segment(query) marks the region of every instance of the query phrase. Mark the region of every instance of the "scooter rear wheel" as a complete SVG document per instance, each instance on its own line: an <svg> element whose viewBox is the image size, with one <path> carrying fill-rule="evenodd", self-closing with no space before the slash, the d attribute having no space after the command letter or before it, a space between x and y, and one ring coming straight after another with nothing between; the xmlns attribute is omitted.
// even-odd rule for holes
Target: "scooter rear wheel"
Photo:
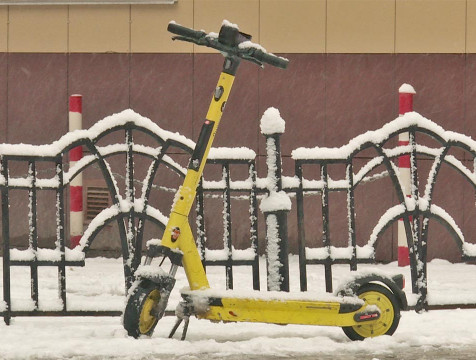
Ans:
<svg viewBox="0 0 476 360"><path fill-rule="evenodd" d="M370 283L364 285L358 289L357 294L360 299L364 300L366 305L376 305L380 310L380 317L377 321L365 322L356 326L343 327L344 333L352 340L362 340L369 337L374 337L384 335L392 335L398 326L400 318L400 308L396 296L389 290L385 287L374 283Z"/></svg>
<svg viewBox="0 0 476 360"><path fill-rule="evenodd" d="M137 338L142 335L151 336L159 320L154 311L160 299L160 292L156 285L152 282L147 280L143 280L132 290L132 294L129 296L123 318L123 324L128 333L128 335Z"/></svg>

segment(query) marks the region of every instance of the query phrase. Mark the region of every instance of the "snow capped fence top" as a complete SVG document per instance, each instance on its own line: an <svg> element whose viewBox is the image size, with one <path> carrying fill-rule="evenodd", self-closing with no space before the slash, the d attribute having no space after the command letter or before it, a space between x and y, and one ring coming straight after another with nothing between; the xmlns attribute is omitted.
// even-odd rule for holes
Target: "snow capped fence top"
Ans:
<svg viewBox="0 0 476 360"><path fill-rule="evenodd" d="M390 139L403 132L407 132L412 127L418 132L426 133L434 138L442 144L448 143L451 146L458 146L476 155L476 142L471 137L451 131L446 131L440 126L416 112L409 112L386 124L382 128L373 131L369 131L354 138L346 145L339 147L331 148L323 147L305 148L301 147L292 151L292 158L295 160L316 160L320 159L325 160L345 160L356 155L359 152L367 148L376 146L381 147ZM404 147L395 148L395 153L389 153L389 157L395 157L409 152L409 148ZM431 152L433 150L421 146L419 150ZM435 155L434 150L431 155Z"/></svg>
<svg viewBox="0 0 476 360"><path fill-rule="evenodd" d="M48 145L12 144L0 144L0 156L12 158L35 159L52 159L63 156L69 149L82 145L92 147L102 138L112 132L129 128L146 133L152 137L161 145L168 143L191 153L195 146L195 142L180 134L171 132L163 129L149 119L140 115L132 110L128 109L100 120L89 129L85 130L77 130L67 133L58 140ZM257 154L249 148L222 148L211 148L209 156L209 160L254 160ZM94 150L93 155L86 156L68 171L64 172L63 185L67 184L80 172L92 163L97 161L98 156ZM127 151L127 144L116 144L101 147L97 145L97 153L103 157ZM162 148L132 144L134 153L145 155L153 158L159 156ZM40 188L55 188L59 186L56 178L49 179L37 179L36 186ZM168 157L164 157L163 161L180 173L185 174L187 170ZM8 185L12 187L28 187L28 179L10 179ZM0 175L0 185L5 185L5 178Z"/></svg>
<svg viewBox="0 0 476 360"><path fill-rule="evenodd" d="M180 146L190 150L194 149L195 143L184 136L179 134L164 130L149 119L144 117L130 109L108 116L94 124L90 129L84 130L77 130L66 134L56 141L48 145L6 144L0 144L0 155L12 156L45 157L53 157L61 155L66 150L79 145L88 141L95 143L101 138L113 131L119 130L128 126L133 126L139 130L146 131L158 141L164 143L169 140Z"/></svg>

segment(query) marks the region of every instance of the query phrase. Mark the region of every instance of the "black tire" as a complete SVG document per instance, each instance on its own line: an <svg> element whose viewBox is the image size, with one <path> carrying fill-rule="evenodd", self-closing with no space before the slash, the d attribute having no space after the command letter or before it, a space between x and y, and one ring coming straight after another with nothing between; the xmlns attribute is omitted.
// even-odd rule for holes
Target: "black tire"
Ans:
<svg viewBox="0 0 476 360"><path fill-rule="evenodd" d="M372 283L368 283L360 287L357 292L357 296L361 299L365 301L366 305L377 305L381 311L381 316L375 323L374 321L353 326L345 327L342 328L345 334L352 340L363 340L368 337L374 337L382 335L392 335L397 328L401 317L399 304L395 295L384 286Z"/></svg>
<svg viewBox="0 0 476 360"><path fill-rule="evenodd" d="M123 317L123 324L129 336L136 338L142 335L151 336L156 326L159 319L151 311L160 300L160 291L156 284L148 280L141 280L135 287L128 298Z"/></svg>

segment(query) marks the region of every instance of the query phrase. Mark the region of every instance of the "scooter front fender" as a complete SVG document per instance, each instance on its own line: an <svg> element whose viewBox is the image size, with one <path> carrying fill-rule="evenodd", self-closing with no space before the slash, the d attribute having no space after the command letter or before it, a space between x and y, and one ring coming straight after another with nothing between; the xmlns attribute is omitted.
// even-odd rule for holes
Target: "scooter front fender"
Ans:
<svg viewBox="0 0 476 360"><path fill-rule="evenodd" d="M337 289L336 294L342 296L351 296L356 294L358 289L364 285L368 283L378 283L382 284L388 288L395 295L398 300L401 309L405 311L408 307L408 304L406 296L403 290L404 282L403 275L399 274L391 277L383 274L373 273L364 273L356 276L352 279L348 281L343 284Z"/></svg>

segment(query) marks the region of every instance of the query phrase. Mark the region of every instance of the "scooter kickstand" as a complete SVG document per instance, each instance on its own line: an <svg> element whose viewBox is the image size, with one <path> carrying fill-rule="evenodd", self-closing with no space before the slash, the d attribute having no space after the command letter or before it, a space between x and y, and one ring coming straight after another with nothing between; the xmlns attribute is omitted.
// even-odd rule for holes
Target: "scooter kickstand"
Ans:
<svg viewBox="0 0 476 360"><path fill-rule="evenodd" d="M168 337L168 338L172 338L174 335L176 331L180 325L183 319L184 318L177 318L177 319L174 326L171 331Z"/></svg>
<svg viewBox="0 0 476 360"><path fill-rule="evenodd" d="M188 329L190 318L190 316L187 316L183 319L185 320L184 325L183 331L182 332L181 341L184 341L186 337Z"/></svg>
<svg viewBox="0 0 476 360"><path fill-rule="evenodd" d="M169 335L169 338L172 338L183 320L185 320L181 338L182 341L185 340L188 329L190 318L189 316L185 316L182 318L177 318L177 320Z"/></svg>
<svg viewBox="0 0 476 360"><path fill-rule="evenodd" d="M184 302L180 302L176 310L177 318L176 322L169 335L169 338L172 338L183 320L185 320L181 338L182 341L185 340L188 329L190 318L190 312L189 305Z"/></svg>

